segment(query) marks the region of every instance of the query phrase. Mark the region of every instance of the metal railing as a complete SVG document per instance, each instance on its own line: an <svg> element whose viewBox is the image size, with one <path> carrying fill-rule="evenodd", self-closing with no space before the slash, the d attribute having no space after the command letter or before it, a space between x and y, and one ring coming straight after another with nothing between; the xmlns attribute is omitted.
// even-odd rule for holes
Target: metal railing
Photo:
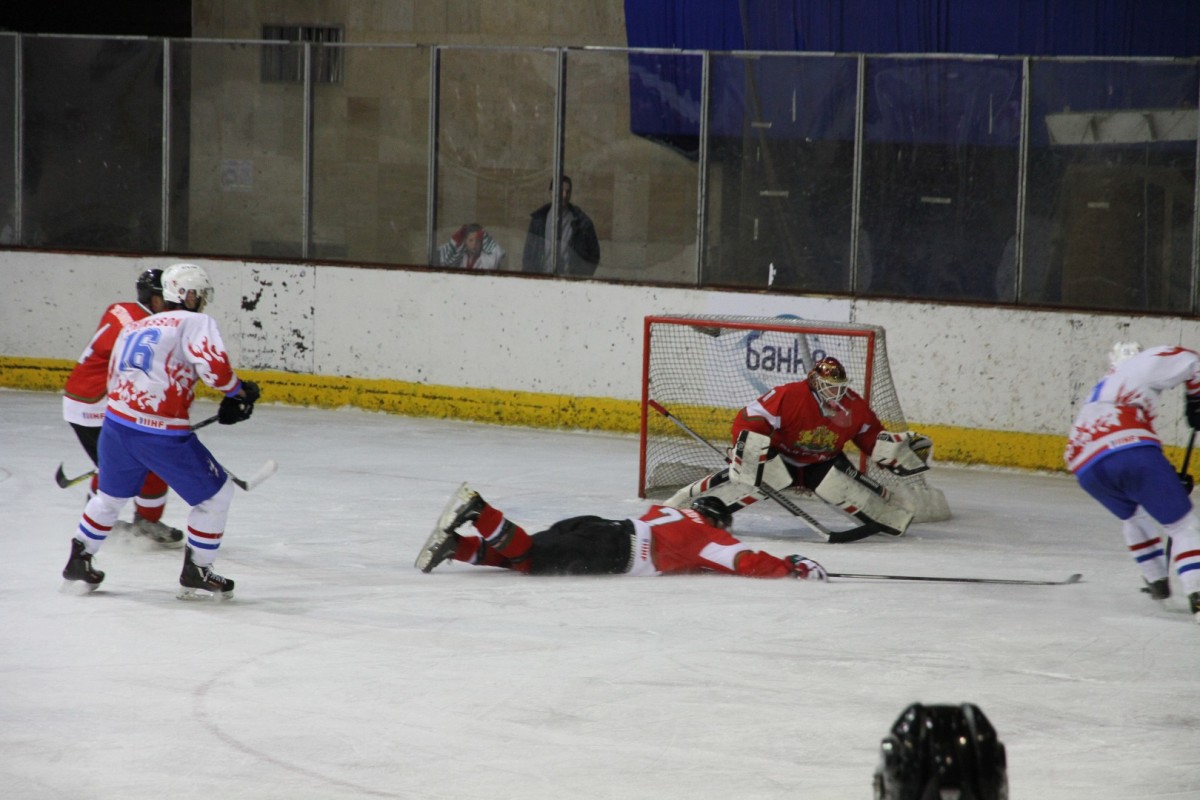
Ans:
<svg viewBox="0 0 1200 800"><path fill-rule="evenodd" d="M438 266L468 238L463 227L475 222L486 230L491 265L506 270L617 281L1171 314L1196 314L1198 119L1200 84L1196 59L1108 59L721 52L637 49L382 45L0 34L0 242L2 246L130 253L168 253L391 266ZM571 180L569 204L555 191L565 175Z"/></svg>

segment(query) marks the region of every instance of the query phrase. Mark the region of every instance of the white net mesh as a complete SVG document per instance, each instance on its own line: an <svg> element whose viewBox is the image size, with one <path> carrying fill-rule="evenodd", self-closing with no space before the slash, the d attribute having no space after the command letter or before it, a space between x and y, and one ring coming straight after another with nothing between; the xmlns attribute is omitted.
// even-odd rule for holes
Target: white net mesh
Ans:
<svg viewBox="0 0 1200 800"><path fill-rule="evenodd" d="M850 323L815 322L796 319L723 316L700 317L647 317L643 412L645 424L641 450L642 496L660 497L723 466L719 455L684 433L670 421L647 406L647 400L658 403L723 452L730 442L730 426L737 411L773 387L804 379L814 362L827 355L837 358L847 370L851 389L866 398L886 429L898 432L908 430L888 365L885 332L881 327ZM949 510L940 491L930 488L922 475L900 478L864 460L867 473L893 491L908 498L916 509L918 522L949 518Z"/></svg>

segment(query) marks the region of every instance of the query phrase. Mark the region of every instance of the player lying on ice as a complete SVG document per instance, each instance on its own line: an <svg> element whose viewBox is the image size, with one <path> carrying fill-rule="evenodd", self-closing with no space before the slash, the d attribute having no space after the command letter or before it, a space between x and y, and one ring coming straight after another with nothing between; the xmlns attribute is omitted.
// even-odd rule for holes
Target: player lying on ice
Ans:
<svg viewBox="0 0 1200 800"><path fill-rule="evenodd" d="M1116 342L1110 354L1110 367L1076 414L1064 458L1082 488L1121 521L1124 539L1143 576L1148 594L1160 602L1170 597L1169 573L1172 560L1195 621L1200 624L1200 522L1189 496L1192 486L1191 476L1177 474L1163 452L1156 426L1162 391L1184 385L1185 415L1193 437L1200 426L1200 352L1176 346L1158 346L1143 351L1136 342Z"/></svg>
<svg viewBox="0 0 1200 800"><path fill-rule="evenodd" d="M804 381L789 383L769 391L739 411L732 425L731 465L679 490L665 504L677 508L687 507L696 497L709 496L720 499L733 513L765 497L762 484L779 491L797 485L886 534L902 536L914 518L914 511L905 500L855 468L842 450L850 441L884 468L902 477L926 471L933 442L921 434L888 432L864 398L850 388L844 365L830 356L817 362Z"/></svg>
<svg viewBox="0 0 1200 800"><path fill-rule="evenodd" d="M727 532L732 516L724 503L713 497L698 498L688 510L654 505L642 517L617 520L581 515L556 522L549 529L530 535L464 483L452 498L416 559L415 566L426 574L448 558L473 565L501 567L536 575L622 574L636 576L709 572L753 577L827 580L827 573L818 563L799 555L780 557L754 550ZM478 535L463 535L458 529L469 521Z"/></svg>

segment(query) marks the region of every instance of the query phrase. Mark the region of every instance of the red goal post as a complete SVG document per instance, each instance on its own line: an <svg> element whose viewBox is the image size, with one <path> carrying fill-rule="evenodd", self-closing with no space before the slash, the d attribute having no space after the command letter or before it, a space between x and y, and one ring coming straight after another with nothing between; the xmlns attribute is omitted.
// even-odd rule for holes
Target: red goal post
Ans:
<svg viewBox="0 0 1200 800"><path fill-rule="evenodd" d="M865 324L816 321L787 317L709 316L653 316L645 317L639 467L639 497L661 497L721 467L722 461L712 449L691 438L670 421L649 407L653 400L722 452L730 445L730 426L737 411L774 387L804 379L815 360L833 355L846 367L852 388L866 399L887 430L900 432L908 429L888 364L885 329ZM847 453L864 471L896 493L905 496L916 510L916 522L949 519L950 512L942 492L928 485L923 474L901 478L877 466L851 446Z"/></svg>

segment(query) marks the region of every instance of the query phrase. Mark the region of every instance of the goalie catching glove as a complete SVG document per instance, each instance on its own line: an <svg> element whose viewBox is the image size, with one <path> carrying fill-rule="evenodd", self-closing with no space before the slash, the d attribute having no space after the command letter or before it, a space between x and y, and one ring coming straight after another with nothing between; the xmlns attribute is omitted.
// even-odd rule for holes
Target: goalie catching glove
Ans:
<svg viewBox="0 0 1200 800"><path fill-rule="evenodd" d="M907 476L916 474L929 470L928 461L931 455L933 444L932 440L921 434L911 432L895 433L881 430L877 437L872 457L881 467L899 476Z"/></svg>
<svg viewBox="0 0 1200 800"><path fill-rule="evenodd" d="M825 569L816 562L800 555L789 555L784 559L788 564L794 577L804 580L828 581L828 575Z"/></svg>
<svg viewBox="0 0 1200 800"><path fill-rule="evenodd" d="M218 423L225 425L230 425L247 420L252 416L254 405L260 396L260 389L254 381L241 381L241 395L227 396L222 400L218 409Z"/></svg>

